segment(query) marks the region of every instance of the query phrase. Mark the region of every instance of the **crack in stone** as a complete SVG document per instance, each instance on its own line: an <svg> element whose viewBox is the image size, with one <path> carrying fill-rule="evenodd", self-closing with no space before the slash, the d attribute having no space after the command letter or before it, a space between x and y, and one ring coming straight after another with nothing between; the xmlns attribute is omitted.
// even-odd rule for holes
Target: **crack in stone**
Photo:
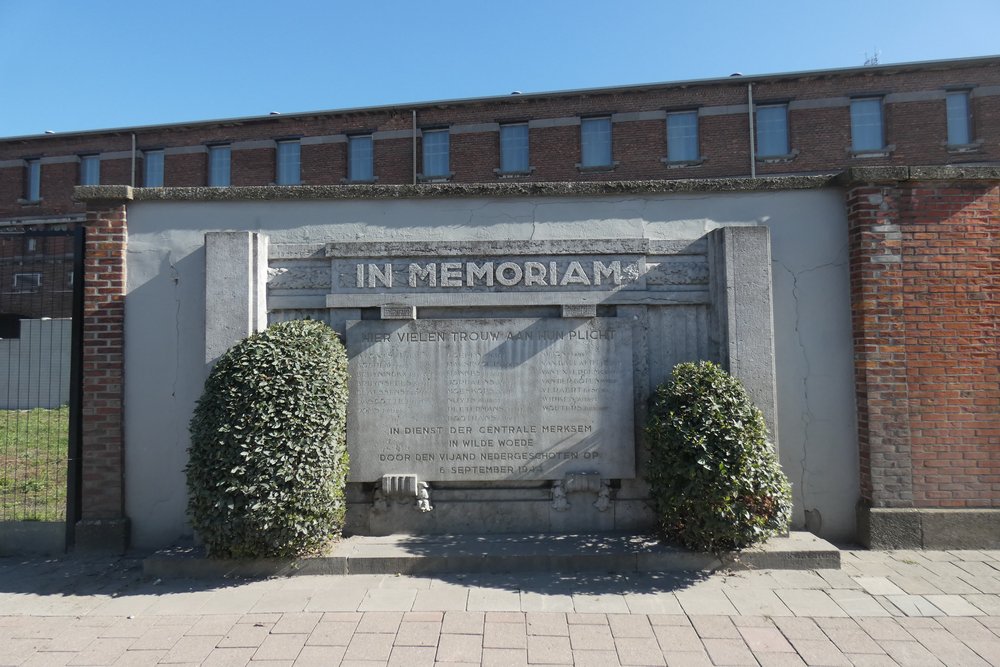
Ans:
<svg viewBox="0 0 1000 667"><path fill-rule="evenodd" d="M774 260L774 264L784 270L792 280L792 298L794 306L794 332L801 354L804 366L802 377L803 410L801 417L803 428L802 451L800 462L799 487L804 512L810 511L806 498L807 487L806 478L809 473L808 459L810 438L810 429L815 420L810 409L810 400L808 388L808 380L811 375L811 365L800 327L800 319L799 278L804 275L828 268L839 268L845 266L847 262L841 261L828 262L811 267L802 269L797 273L778 260ZM846 244L837 251L842 256L846 253Z"/></svg>
<svg viewBox="0 0 1000 667"><path fill-rule="evenodd" d="M775 260L775 264L784 270L792 280L792 296L794 307L794 332L801 354L804 365L804 371L802 375L803 409L800 417L803 428L802 453L800 461L799 490L802 500L803 511L809 509L806 500L806 479L808 472L809 427L813 418L809 409L808 380L810 373L810 364L807 352L801 336L800 321L798 275L789 268L779 261Z"/></svg>

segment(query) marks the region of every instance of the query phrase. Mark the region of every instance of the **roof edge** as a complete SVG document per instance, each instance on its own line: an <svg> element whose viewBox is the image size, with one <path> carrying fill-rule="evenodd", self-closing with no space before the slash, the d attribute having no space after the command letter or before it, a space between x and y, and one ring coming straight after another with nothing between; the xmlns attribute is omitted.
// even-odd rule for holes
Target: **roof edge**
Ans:
<svg viewBox="0 0 1000 667"><path fill-rule="evenodd" d="M256 186L218 187L137 188L127 186L75 186L74 199L81 202L149 202L194 201L217 202L250 201L410 199L596 196L701 192L746 192L815 189L835 184L837 174L832 174L669 180L648 180L601 182L476 183L462 184L408 185L377 185Z"/></svg>
<svg viewBox="0 0 1000 667"><path fill-rule="evenodd" d="M371 106L260 115L131 126L5 137L0 137L0 142L21 141L74 136L125 133L173 128L185 128L238 123L259 122L283 118L303 118L320 115L343 115L355 113L368 113L392 110L417 110L436 106L494 102L513 99L540 99L550 97L619 93L649 89L742 83L754 83L762 81L831 76L849 76L861 73L890 73L895 70L948 69L1000 63L1000 54L963 58L899 63L754 75L733 75L711 78L630 84L613 86L524 93L516 95L500 95L415 102L405 102Z"/></svg>

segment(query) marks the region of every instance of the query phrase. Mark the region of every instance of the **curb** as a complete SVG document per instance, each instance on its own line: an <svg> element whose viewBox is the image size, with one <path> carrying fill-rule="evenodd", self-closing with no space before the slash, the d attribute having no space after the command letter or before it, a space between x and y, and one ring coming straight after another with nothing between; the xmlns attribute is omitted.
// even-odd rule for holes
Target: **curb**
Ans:
<svg viewBox="0 0 1000 667"><path fill-rule="evenodd" d="M207 558L202 548L189 547L161 550L143 560L143 571L146 576L162 578L201 578L224 577L251 578L304 575L395 574L422 575L460 573L510 573L545 572L558 573L603 572L627 573L771 569L840 569L840 551L831 544L809 533L793 532L753 548L719 557L664 545L654 538L633 534L532 535L516 534L500 535L349 537L334 545L327 555L295 559L228 560Z"/></svg>

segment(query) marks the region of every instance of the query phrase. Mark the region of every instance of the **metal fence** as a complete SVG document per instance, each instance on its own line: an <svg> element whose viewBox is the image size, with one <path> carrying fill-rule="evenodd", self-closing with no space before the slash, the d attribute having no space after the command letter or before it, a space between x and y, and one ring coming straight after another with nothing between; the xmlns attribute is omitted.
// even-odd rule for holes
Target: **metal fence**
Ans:
<svg viewBox="0 0 1000 667"><path fill-rule="evenodd" d="M79 419L79 380L81 327L83 230L45 231L18 229L0 230L0 522L38 522L75 521L76 508Z"/></svg>

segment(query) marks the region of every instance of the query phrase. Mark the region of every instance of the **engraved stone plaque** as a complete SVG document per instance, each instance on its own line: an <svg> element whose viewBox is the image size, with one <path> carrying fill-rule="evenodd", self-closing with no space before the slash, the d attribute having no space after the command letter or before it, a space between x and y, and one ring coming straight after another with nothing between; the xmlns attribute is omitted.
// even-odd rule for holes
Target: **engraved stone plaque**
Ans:
<svg viewBox="0 0 1000 667"><path fill-rule="evenodd" d="M347 327L351 398L348 425L351 482L374 482L386 474L416 473L422 481L550 480L572 473L597 473L603 478L634 478L635 472L632 331L629 322L612 318L576 319L541 318L533 319L350 321Z"/></svg>

